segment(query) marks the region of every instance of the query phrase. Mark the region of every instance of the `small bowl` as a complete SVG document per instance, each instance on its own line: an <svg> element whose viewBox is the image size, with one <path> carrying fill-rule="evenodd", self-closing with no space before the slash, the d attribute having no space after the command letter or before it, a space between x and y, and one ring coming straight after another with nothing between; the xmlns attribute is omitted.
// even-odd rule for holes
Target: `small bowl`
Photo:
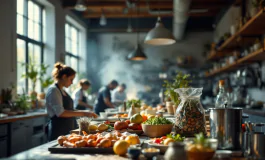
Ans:
<svg viewBox="0 0 265 160"><path fill-rule="evenodd" d="M142 149L142 152L144 156L148 159L151 159L156 156L160 154L160 150L156 148L144 148L146 149Z"/></svg>
<svg viewBox="0 0 265 160"><path fill-rule="evenodd" d="M142 124L142 128L144 133L149 137L153 138L154 137L159 137L164 136L170 133L171 133L173 126L173 124L157 125L152 125Z"/></svg>
<svg viewBox="0 0 265 160"><path fill-rule="evenodd" d="M138 157L139 157L141 153L141 149L138 147L129 147L127 150L128 154L131 159L138 159Z"/></svg>
<svg viewBox="0 0 265 160"><path fill-rule="evenodd" d="M186 145L185 149L186 148L188 159L205 160L211 160L214 156L218 145L218 141L217 139L207 138L206 140L209 144L210 145L206 148L203 148L202 145L194 143L194 138L187 138L184 140L184 144Z"/></svg>

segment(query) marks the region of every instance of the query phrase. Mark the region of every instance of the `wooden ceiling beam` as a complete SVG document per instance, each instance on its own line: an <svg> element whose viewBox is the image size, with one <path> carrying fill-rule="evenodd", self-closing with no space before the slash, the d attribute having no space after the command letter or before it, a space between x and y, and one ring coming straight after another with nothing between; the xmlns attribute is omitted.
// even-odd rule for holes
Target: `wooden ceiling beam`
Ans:
<svg viewBox="0 0 265 160"><path fill-rule="evenodd" d="M117 13L105 13L105 17L108 18L130 18L128 17L137 18L153 18L158 16L155 14L150 14L146 12L144 13L138 13L140 14L133 13L129 14ZM204 13L189 13L189 16L196 17L211 17L216 15L216 12L206 12ZM82 17L87 18L99 18L101 15L101 13L87 13L82 15L84 16ZM171 17L174 15L172 14L160 14L160 17Z"/></svg>

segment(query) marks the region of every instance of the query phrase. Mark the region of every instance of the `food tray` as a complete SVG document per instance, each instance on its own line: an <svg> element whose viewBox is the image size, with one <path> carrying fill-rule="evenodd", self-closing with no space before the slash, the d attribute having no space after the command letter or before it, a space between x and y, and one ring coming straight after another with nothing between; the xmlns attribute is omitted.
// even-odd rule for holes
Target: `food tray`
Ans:
<svg viewBox="0 0 265 160"><path fill-rule="evenodd" d="M159 149L161 153L165 153L168 148L168 145L158 144L154 143L153 140L148 140L144 143L147 143L149 147L153 147Z"/></svg>
<svg viewBox="0 0 265 160"><path fill-rule="evenodd" d="M94 131L90 131L89 135L90 134L93 134L105 132L111 132L112 130L113 129L109 129L105 131L100 131L98 130ZM75 133L75 134L79 134L79 129L74 129L76 130L72 130L71 129L70 134Z"/></svg>
<svg viewBox="0 0 265 160"><path fill-rule="evenodd" d="M112 147L108 148L104 148L90 147L74 148L69 148L63 147L58 144L57 144L53 146L49 148L48 147L48 151L50 151L52 153L64 153L81 154L113 154L114 152Z"/></svg>
<svg viewBox="0 0 265 160"><path fill-rule="evenodd" d="M119 131L122 133L126 132L139 135L143 134L143 130L136 130L128 129L124 129Z"/></svg>

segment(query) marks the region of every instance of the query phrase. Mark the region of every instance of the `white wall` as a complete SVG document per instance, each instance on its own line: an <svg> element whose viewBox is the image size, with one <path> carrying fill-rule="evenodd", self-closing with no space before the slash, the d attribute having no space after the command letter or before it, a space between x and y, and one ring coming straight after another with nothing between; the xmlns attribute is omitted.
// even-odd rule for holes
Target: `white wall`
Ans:
<svg viewBox="0 0 265 160"><path fill-rule="evenodd" d="M83 39L86 43L86 24L68 10L62 8L60 0L49 0L45 1L41 0L37 0L44 5L47 10L46 29L46 42L44 54L44 59L46 64L50 64L50 69L49 67L48 73L50 73L52 69L55 62L60 61L64 62L65 44L65 29L66 15L68 15L73 19L79 23L85 33L84 32ZM0 19L1 23L0 28L0 56L1 54L0 63L0 72L1 76L0 81L0 89L9 87L11 83L16 84L16 61L17 63L16 52L16 0L1 0L0 11ZM83 46L84 49L82 53L85 58L82 61L81 65L84 66L86 61L86 46Z"/></svg>

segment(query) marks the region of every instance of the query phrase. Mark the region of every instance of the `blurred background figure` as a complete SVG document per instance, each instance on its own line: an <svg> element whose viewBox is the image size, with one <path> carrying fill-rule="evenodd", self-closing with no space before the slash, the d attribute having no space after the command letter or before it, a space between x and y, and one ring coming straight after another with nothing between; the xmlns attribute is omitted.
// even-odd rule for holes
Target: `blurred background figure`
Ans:
<svg viewBox="0 0 265 160"><path fill-rule="evenodd" d="M103 87L99 90L98 97L95 104L95 108L94 109L95 113L100 114L98 113L103 112L106 110L104 109L110 108L114 108L114 106L111 102L111 95L110 91L115 89L118 85L118 82L116 80L112 80L108 85Z"/></svg>
<svg viewBox="0 0 265 160"><path fill-rule="evenodd" d="M75 109L80 110L84 110L89 109L93 110L93 106L89 105L88 102L88 95L87 91L89 88L91 84L89 81L90 80L85 79L81 79L79 82L79 88L78 88L73 92L72 96L74 100L74 105Z"/></svg>
<svg viewBox="0 0 265 160"><path fill-rule="evenodd" d="M123 83L117 87L118 88L113 91L112 100L113 104L116 106L122 105L123 103L127 98L125 91L126 87L127 86Z"/></svg>

